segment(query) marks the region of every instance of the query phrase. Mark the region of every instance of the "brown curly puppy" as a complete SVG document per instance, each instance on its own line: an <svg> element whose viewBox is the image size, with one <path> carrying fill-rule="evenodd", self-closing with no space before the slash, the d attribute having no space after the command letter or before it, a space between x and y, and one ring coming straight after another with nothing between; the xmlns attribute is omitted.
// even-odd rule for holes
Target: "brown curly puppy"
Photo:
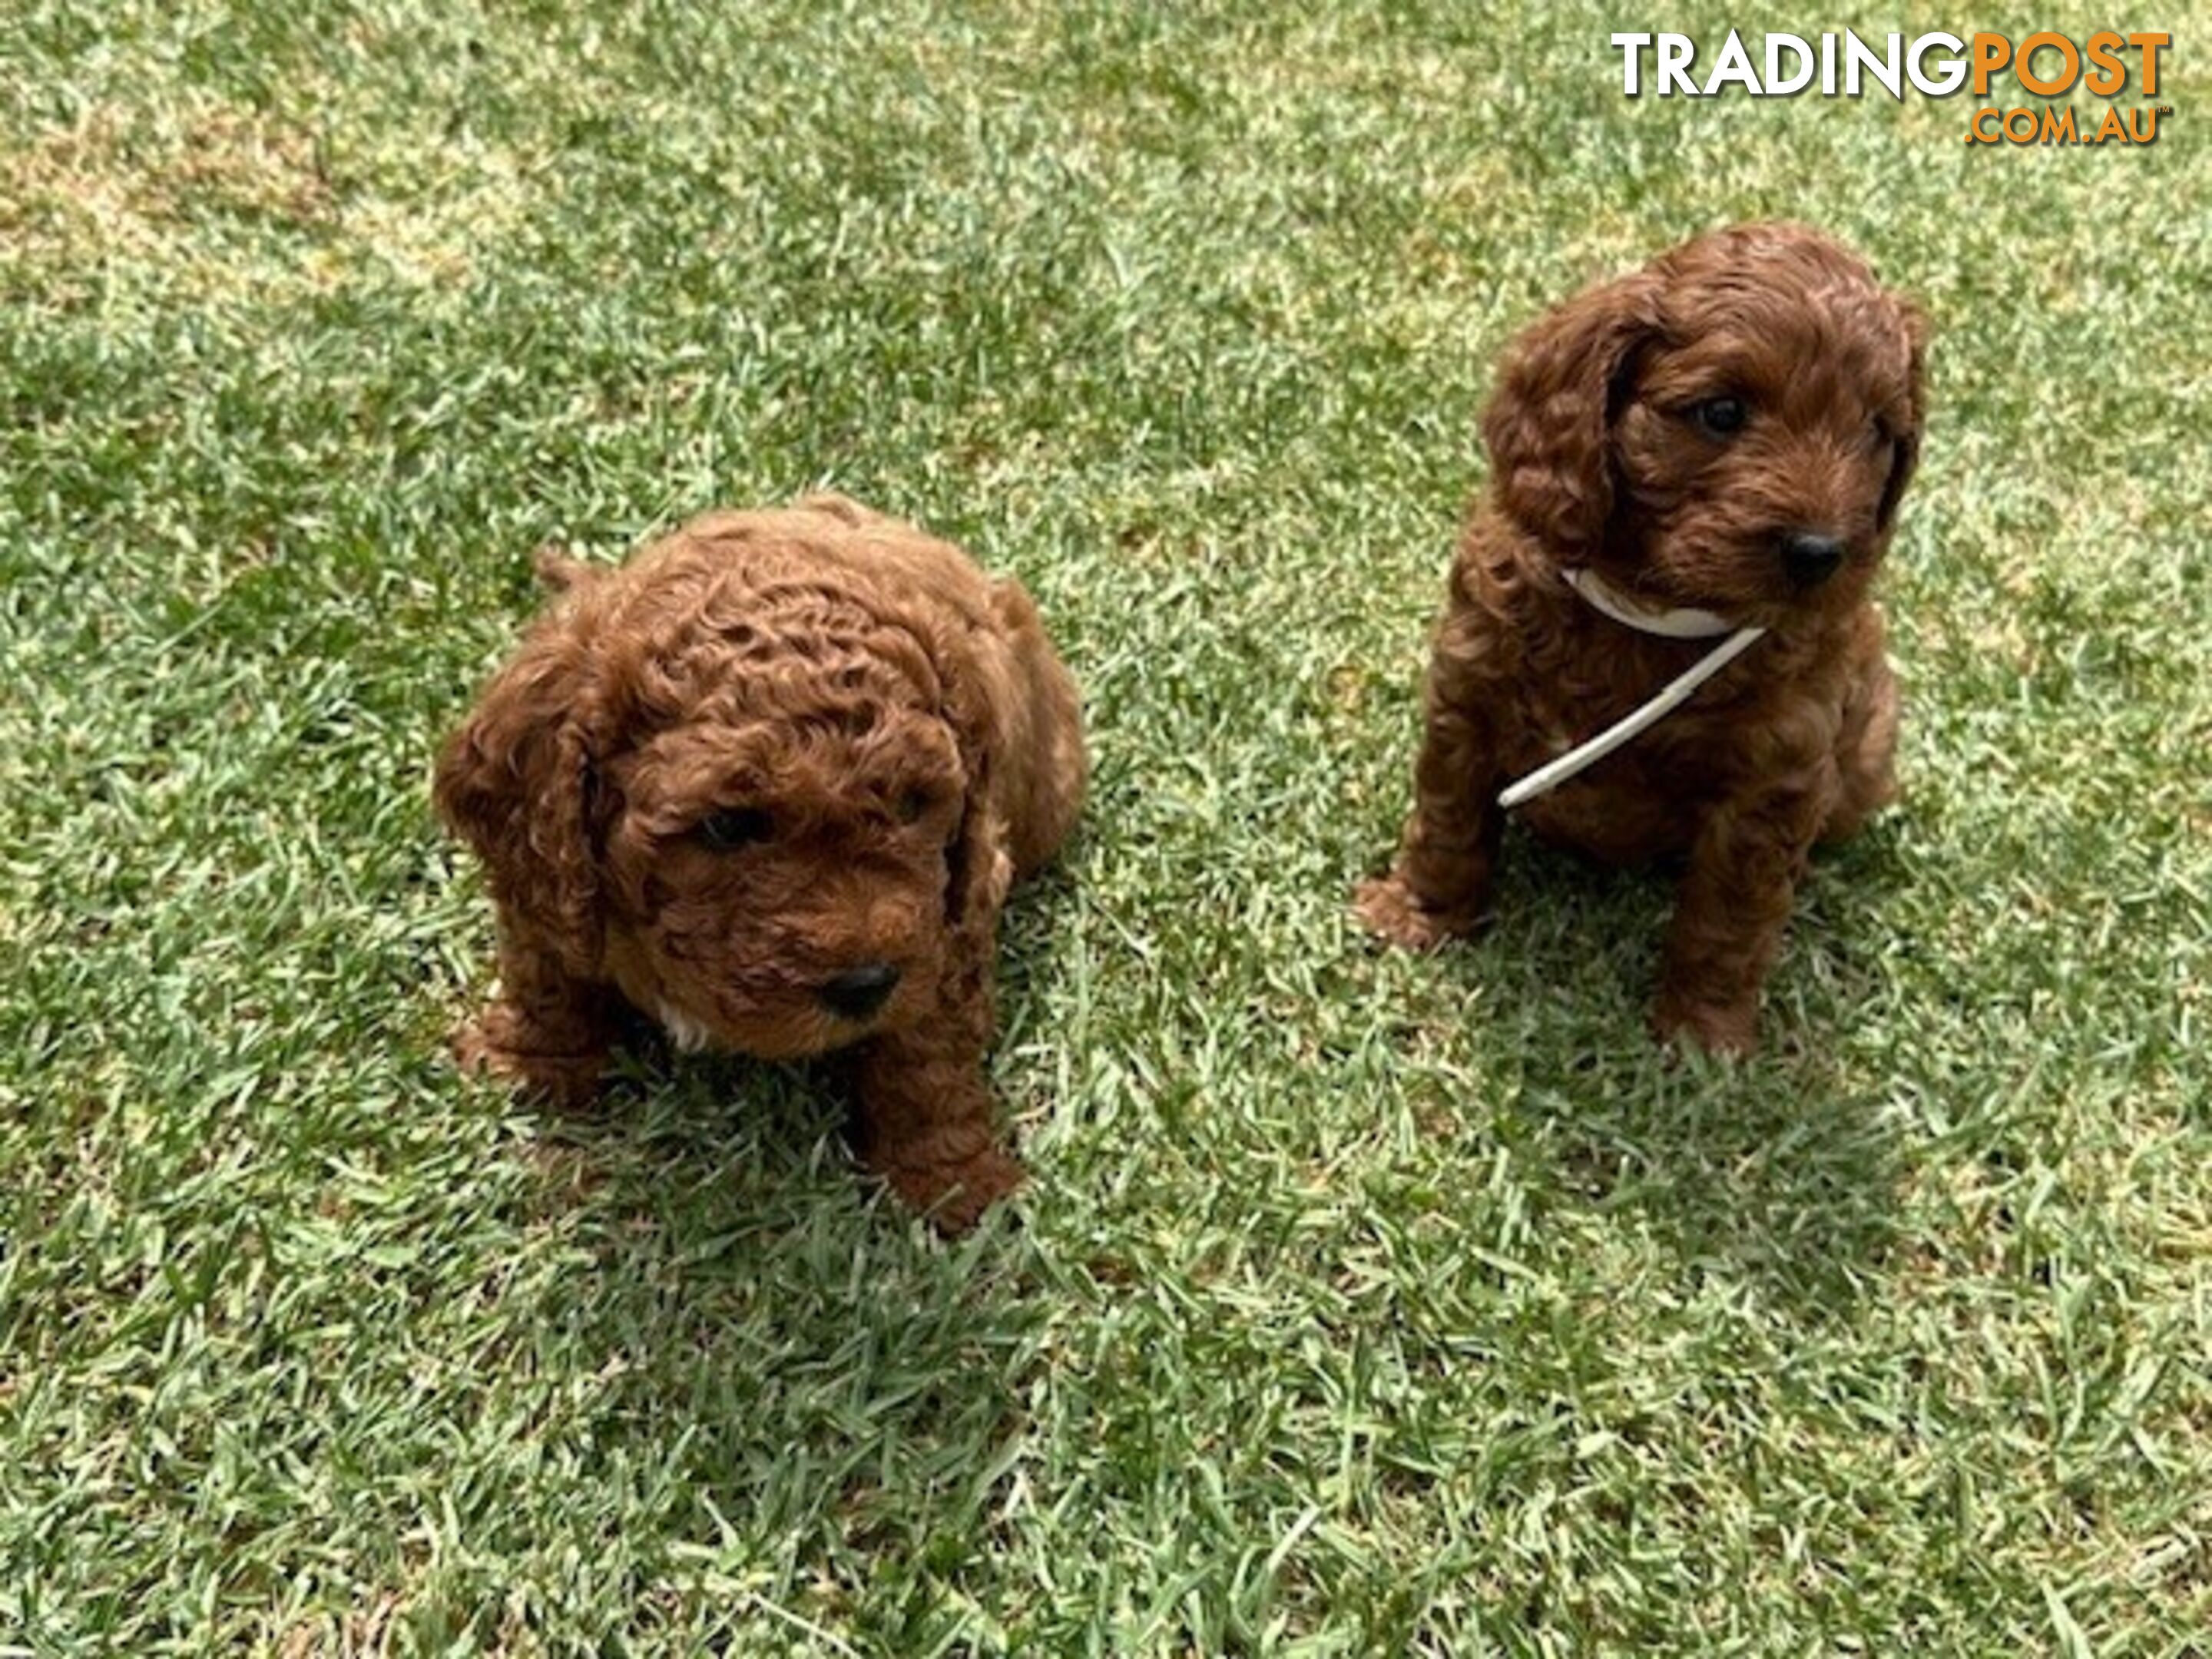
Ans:
<svg viewBox="0 0 2212 1659"><path fill-rule="evenodd" d="M1881 289L1860 258L1813 229L1775 223L1726 229L1691 240L1631 275L1583 292L1530 327L1510 350L1482 425L1492 474L1457 550L1428 674L1414 805L1391 874L1363 884L1356 905L1367 927L1391 942L1422 950L1472 929L1488 910L1504 817L1500 789L1632 711L1716 643L1641 632L1587 599L1564 572L1592 575L1631 612L1701 610L1716 627L1768 630L1676 710L1590 769L1518 809L1537 834L1607 862L1686 859L1652 1022L1661 1036L1739 1053L1754 1046L1758 999L1814 842L1848 836L1892 795L1898 699L1869 587L1886 551L1923 430L1923 324L1913 307Z"/></svg>
<svg viewBox="0 0 2212 1659"><path fill-rule="evenodd" d="M779 1059L852 1049L860 1157L908 1201L958 1230L1021 1180L1020 1165L1000 1148L981 1065L993 1029L996 918L1011 883L1050 858L1078 816L1087 773L1077 691L1018 582L990 582L957 548L840 498L823 496L782 511L709 514L644 549L617 571L544 556L540 569L564 593L492 680L439 758L434 793L441 817L482 856L498 914L498 996L455 1040L463 1059L572 1102L594 1091L624 1006L654 1018L679 1043Z"/></svg>

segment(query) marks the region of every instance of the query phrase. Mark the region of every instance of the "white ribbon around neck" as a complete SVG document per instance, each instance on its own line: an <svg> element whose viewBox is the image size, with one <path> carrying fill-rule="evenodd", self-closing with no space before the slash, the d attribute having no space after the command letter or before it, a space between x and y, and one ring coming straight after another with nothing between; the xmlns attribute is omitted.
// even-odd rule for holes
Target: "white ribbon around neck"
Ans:
<svg viewBox="0 0 2212 1659"><path fill-rule="evenodd" d="M1514 783L1498 796L1500 807L1512 809L1572 778L1630 741L1671 712L1759 638L1765 630L1758 627L1736 628L1712 612L1692 609L1652 611L1619 592L1592 569L1563 568L1562 575L1584 601L1608 618L1638 631L1681 641L1726 636L1720 644L1627 716Z"/></svg>

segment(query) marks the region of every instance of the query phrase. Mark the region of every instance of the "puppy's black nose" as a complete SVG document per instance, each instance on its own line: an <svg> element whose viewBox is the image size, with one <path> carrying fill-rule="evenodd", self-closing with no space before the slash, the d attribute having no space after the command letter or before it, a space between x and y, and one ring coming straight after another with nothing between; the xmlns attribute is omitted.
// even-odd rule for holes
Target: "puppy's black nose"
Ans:
<svg viewBox="0 0 2212 1659"><path fill-rule="evenodd" d="M834 1012L848 1019L863 1019L878 1012L896 988L901 977L900 969L888 963L872 963L845 971L825 982L817 992L820 1000Z"/></svg>
<svg viewBox="0 0 2212 1659"><path fill-rule="evenodd" d="M1811 531L1794 530L1785 533L1780 541L1780 551L1785 571L1793 584L1806 590L1815 587L1834 574L1844 561L1844 544L1836 538Z"/></svg>

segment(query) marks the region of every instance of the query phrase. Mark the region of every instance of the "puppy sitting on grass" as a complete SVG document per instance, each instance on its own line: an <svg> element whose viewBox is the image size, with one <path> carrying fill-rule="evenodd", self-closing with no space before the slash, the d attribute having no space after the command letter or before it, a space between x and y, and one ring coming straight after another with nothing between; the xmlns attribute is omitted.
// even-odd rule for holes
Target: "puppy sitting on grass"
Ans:
<svg viewBox="0 0 2212 1659"><path fill-rule="evenodd" d="M434 797L443 819L483 860L497 912L500 986L495 1000L455 1039L462 1060L571 1103L594 1092L624 1006L655 1018L678 1043L780 1059L850 1050L860 1158L910 1204L957 1231L1020 1182L1020 1164L1001 1148L982 1064L993 1036L995 924L1011 883L1048 860L1079 814L1087 770L1077 692L1018 582L990 582L958 549L840 498L821 496L782 511L709 514L644 549L617 570L541 556L540 570L560 592L438 758Z"/></svg>
<svg viewBox="0 0 2212 1659"><path fill-rule="evenodd" d="M1372 933L1424 950L1473 929L1489 909L1504 813L1514 806L1538 835L1604 861L1686 860L1652 1019L1660 1036L1730 1053L1753 1048L1759 997L1814 842L1850 836L1891 796L1898 708L1880 611L1869 597L1917 454L1923 421L1923 324L1913 307L1881 289L1862 260L1814 230L1758 224L1700 236L1627 276L1584 292L1529 328L1510 352L1483 422L1492 477L1462 538L1430 664L1414 805L1391 873L1361 886L1356 908ZM1680 701L1644 729L1626 722L1663 690ZM1584 770L1562 757L1601 732L1613 739Z"/></svg>

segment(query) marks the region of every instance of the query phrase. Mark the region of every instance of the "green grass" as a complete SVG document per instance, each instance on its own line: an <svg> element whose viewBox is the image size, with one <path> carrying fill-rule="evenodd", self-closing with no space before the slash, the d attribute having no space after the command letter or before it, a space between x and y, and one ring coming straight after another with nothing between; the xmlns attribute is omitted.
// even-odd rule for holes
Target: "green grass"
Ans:
<svg viewBox="0 0 2212 1659"><path fill-rule="evenodd" d="M1601 7L948 4L498 8L264 1L250 7L22 4L0 21L0 1654L680 1653L2201 1654L2212 1632L2212 187L2202 31L2168 54L2166 137L2140 153L1966 148L1964 100L1622 100ZM856 1183L817 1077L640 1056L599 1117L549 1120L453 1076L440 1040L489 971L482 889L429 822L426 757L532 604L526 552L550 535L607 557L685 513L831 485L933 526L1032 586L1089 695L1098 785L1071 860L1011 915L996 1076L1036 1177L1019 1217L948 1248ZM1911 701L1905 806L1817 872L1770 990L1766 1052L1743 1067L1662 1066L1640 1027L1667 890L1515 846L1496 933L1431 962L1372 955L1346 926L1346 889L1384 855L1406 799L1422 641L1461 504L1482 476L1473 424L1498 345L1545 302L1703 226L1777 213L1813 218L1859 244L1936 319L1935 417L1888 587ZM2087 27L2044 9L1978 27ZM1894 24L1852 4L1804 27ZM1701 4L1692 33L1753 20Z"/></svg>

